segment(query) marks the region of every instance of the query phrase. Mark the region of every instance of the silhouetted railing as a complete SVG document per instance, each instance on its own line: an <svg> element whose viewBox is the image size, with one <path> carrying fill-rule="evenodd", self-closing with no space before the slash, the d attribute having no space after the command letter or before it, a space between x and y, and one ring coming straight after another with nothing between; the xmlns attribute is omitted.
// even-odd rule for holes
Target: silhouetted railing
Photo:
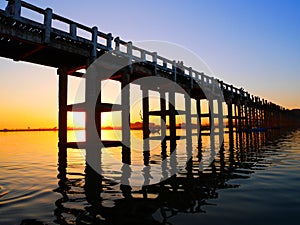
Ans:
<svg viewBox="0 0 300 225"><path fill-rule="evenodd" d="M139 62L143 61L153 65L157 71L157 69L167 72L172 72L174 77L174 81L177 81L178 69L184 73L182 75L191 80L191 86L193 86L193 79L203 87L213 85L215 80L221 89L225 92L231 93L231 96L240 97L241 100L263 105L270 108L275 108L284 110L284 108L260 98L261 97L251 95L241 88L234 87L233 85L227 84L222 81L206 75L202 72L197 71L190 67L185 66L182 62L176 62L176 60L171 60L158 55L157 52L151 52L133 45L132 42L123 41L119 37L113 38L112 34L99 31L97 27L91 28L56 14L52 12L52 9L48 8L45 10L20 0L16 0L8 6L5 11L0 10L0 14L4 15L22 23L36 28L44 34L44 42L47 43L51 42L51 38L60 38L75 44L84 44L92 47L91 57L97 57L97 52L101 50L108 51L114 49L119 54L128 58L130 63ZM44 23L42 24L24 16L21 15L22 8L25 8L42 15L44 19ZM67 25L69 32L56 28L52 25L55 20ZM85 31L91 35L91 40L77 34L79 30Z"/></svg>

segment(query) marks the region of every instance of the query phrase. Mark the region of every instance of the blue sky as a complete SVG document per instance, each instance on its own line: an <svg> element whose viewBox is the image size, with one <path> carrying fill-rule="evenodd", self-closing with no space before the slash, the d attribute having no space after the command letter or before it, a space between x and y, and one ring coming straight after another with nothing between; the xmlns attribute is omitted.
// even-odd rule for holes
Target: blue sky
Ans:
<svg viewBox="0 0 300 225"><path fill-rule="evenodd" d="M42 8L50 7L56 13L91 27L96 25L102 32L111 32L115 37L119 35L122 39L135 41L152 40L166 41L178 44L191 50L201 57L213 71L214 76L234 85L283 106L290 108L300 108L300 5L300 1L288 0L248 0L218 0L178 1L174 0L160 1L155 0L149 1L119 0L109 1L89 0L91 1L73 0L56 1L50 0L30 0L26 1ZM55 75L55 69L42 69L33 65L20 64L16 66L14 61L0 59L1 67L1 73L14 74L8 77L0 76L0 89L5 87L16 79L24 80L21 71L29 70L31 80L23 81L34 88L36 84L35 78L42 82L48 82L52 79L56 82L55 78L49 78ZM21 88L15 90L15 95L25 96ZM56 102L57 94L56 83L54 83L53 92ZM1 0L0 7L4 9L5 1ZM42 78L41 70L46 74ZM20 73L15 72L17 67Z"/></svg>

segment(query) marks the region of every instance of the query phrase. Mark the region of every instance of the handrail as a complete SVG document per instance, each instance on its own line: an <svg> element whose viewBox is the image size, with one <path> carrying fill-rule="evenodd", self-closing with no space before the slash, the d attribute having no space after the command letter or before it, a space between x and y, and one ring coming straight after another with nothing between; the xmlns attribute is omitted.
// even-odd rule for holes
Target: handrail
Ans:
<svg viewBox="0 0 300 225"><path fill-rule="evenodd" d="M6 8L6 13L11 16L16 20L32 24L36 22L39 29L44 29L45 34L44 37L44 42L46 43L50 42L51 32L56 32L56 34L78 41L90 43L93 47L91 55L96 58L98 49L105 48L105 50L112 50L112 43L114 43L115 52L129 58L130 63L141 61L153 64L156 72L158 68L173 72L175 82L179 73L190 78L192 87L193 83L193 79L205 85L212 85L214 80L218 81L218 86L223 90L229 91L233 94L235 94L241 98L247 99L253 102L271 106L272 105L277 106L276 104L262 100L257 96L253 97L241 88L237 88L205 74L203 72L199 72L190 67L183 65L183 62L178 62L166 58L159 55L155 52L151 52L133 45L132 42L128 42L120 39L119 37L113 38L112 34L99 31L97 27L91 28L56 14L52 12L52 9L48 8L44 10L36 6L20 0L15 0L13 4ZM23 7L43 15L44 17L44 24L31 20L25 17L21 17L21 8ZM53 27L52 23L53 19L66 24L69 26L69 32L63 31ZM78 29L91 33L91 38L90 40L77 35ZM98 38L106 39L106 45L98 43Z"/></svg>
<svg viewBox="0 0 300 225"><path fill-rule="evenodd" d="M56 14L51 11L53 10L49 8L45 9L42 9L38 7L23 1L19 0L15 0L14 3L8 3L13 4L6 8L8 15L14 17L15 20L19 20L21 22L30 20L31 19L20 15L22 7L43 15L44 17L44 23L42 24L38 22L32 21L43 26L45 33L44 42L47 43L50 41L50 34L55 30L51 23L55 20L67 24L69 27L69 32L67 32L57 29L60 34L63 32L65 37L76 40L79 39L87 41L94 45L94 52L100 47L108 49L106 50L111 50L112 45L111 43L113 38L111 33L104 33L99 31L95 31L95 29L86 26ZM78 29L91 33L92 39L87 39L83 37L77 35ZM102 38L106 41L106 45L98 43L98 38Z"/></svg>

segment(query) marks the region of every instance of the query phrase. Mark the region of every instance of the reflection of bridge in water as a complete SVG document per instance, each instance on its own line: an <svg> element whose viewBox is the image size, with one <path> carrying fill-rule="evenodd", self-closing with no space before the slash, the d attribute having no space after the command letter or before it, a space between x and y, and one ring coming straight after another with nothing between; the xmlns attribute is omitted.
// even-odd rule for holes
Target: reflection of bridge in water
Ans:
<svg viewBox="0 0 300 225"><path fill-rule="evenodd" d="M57 208L55 211L57 222L61 224L72 224L76 219L77 224L171 224L169 220L182 213L203 213L210 209L206 206L215 205L210 201L219 197L219 190L224 189L239 188L241 179L248 179L257 170L261 170L270 165L269 157L277 153L267 147L270 145L276 148L276 143L280 133L279 129L270 131L258 133L253 132L251 133L241 132L235 133L234 138L228 142L221 148L217 157L205 171L199 171L199 165L202 155L202 149L198 149L198 153L187 165L185 170L178 174L160 183L143 187L141 190L127 185L120 185L109 179L102 177L87 165L83 174L74 173L74 168L67 168L66 159L60 158L59 169L59 186L56 191L63 196L56 201Z"/></svg>
<svg viewBox="0 0 300 225"><path fill-rule="evenodd" d="M144 141L143 162L145 166L151 165L151 154L149 143L153 137L149 136L149 116L159 116L163 122L168 120L169 128L161 126L161 158L166 159L168 155L176 150L179 139L186 139L186 154L192 156L187 163L185 174L175 176L157 185L146 186L141 190L133 192L129 186L121 185L121 190L125 199L117 201L114 208L108 209L102 206L101 194L109 191L109 182L86 167L85 185L81 186L91 207L86 211L95 216L100 212L101 216L109 220L117 220L124 214L128 213L142 219L149 216L149 213L160 208L165 220L168 212L172 214L178 210L201 211L201 205L205 204L205 199L217 197L216 190L220 188L232 187L226 184L227 179L246 177L245 173L250 172L257 161L252 163L249 159L249 149L258 149L267 133L255 133L270 129L293 125L298 125L292 113L277 105L252 95L240 88L237 88L178 63L162 57L155 52L151 52L137 47L130 43L101 32L96 27L90 28L55 14L49 8L44 10L19 0L10 1L5 10L0 10L0 56L16 60L58 68L59 82L59 177L60 181L58 190L64 197L56 202L58 209L56 213L59 220L65 220L61 213L69 213L79 216L83 212L66 208L63 203L69 201L68 195L77 182L67 178L67 148L85 148L90 136L94 136L93 129L87 129L95 124L101 139L101 113L116 110L121 112L122 122L122 141L105 140L102 147L120 147L123 163L130 165L132 160L130 147L131 133L130 129L126 129L130 122L130 82L139 84L143 94L143 137ZM87 69L95 60L110 51L119 65L125 62L127 66L114 72L110 78L121 83L122 93L120 105L102 102L98 95L100 83L95 77L84 76L80 69ZM220 147L217 151L218 155L205 173L198 170L202 155L202 136L201 121L206 119L210 122L210 133L214 144L215 136L219 137ZM67 115L68 111L86 113L86 133L87 143L67 143ZM71 105L67 104L68 88L68 76L80 77L86 80L86 102ZM162 85L158 82L145 86L139 82L139 77L165 78L178 85L179 89L175 89L169 85ZM148 94L150 90L160 94L160 110L150 111ZM185 119L185 137L177 135L176 120L177 115L183 115ZM185 100L185 110L176 110L176 93L184 94ZM22 14L24 9L37 13L43 17L43 21L39 22L27 17ZM119 66L107 61L101 69L107 73L115 70ZM224 130L228 132L229 144L227 151L222 143ZM193 141L193 136L197 136L197 157L192 155ZM91 110L87 108L90 98L96 98L95 109ZM67 25L69 30L65 31L53 26L54 22ZM197 120L197 133L192 133L192 117ZM235 134L240 151L237 156L233 142ZM87 158L96 156L93 148L90 152L87 148L86 154ZM209 109L208 113L203 112L202 106L205 101ZM130 197L134 194L141 194L144 198L136 199ZM90 40L78 34L85 33L91 36ZM152 193L157 194L156 198L148 198L147 195ZM196 114L191 111L192 105L196 107ZM218 93L218 89L222 95L221 99ZM168 102L165 100L168 95ZM120 212L120 217L116 217Z"/></svg>

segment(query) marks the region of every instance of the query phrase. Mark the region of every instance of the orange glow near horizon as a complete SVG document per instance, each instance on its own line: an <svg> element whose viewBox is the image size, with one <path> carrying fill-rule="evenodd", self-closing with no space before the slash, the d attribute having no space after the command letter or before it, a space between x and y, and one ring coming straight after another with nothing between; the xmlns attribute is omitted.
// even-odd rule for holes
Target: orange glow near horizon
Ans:
<svg viewBox="0 0 300 225"><path fill-rule="evenodd" d="M58 77L55 69L21 62L15 62L6 59L2 59L1 70L0 95L0 129L9 129L45 128L52 128L58 126ZM138 85L131 85L131 123L141 121L140 112L142 108L141 95L141 91ZM84 87L82 90L78 88L84 79L69 77L69 83L68 104L84 102ZM120 103L119 94L120 96L120 83L116 82L110 82L104 81L102 85L104 95L103 102L116 103ZM102 113L102 126L117 126L121 125L121 118L120 113ZM285 107L290 108L300 108L296 99L292 99L285 95L274 96L278 99L278 105L281 101L286 103ZM68 126L80 127L84 127L84 114L80 115L74 124L72 115L68 112ZM150 92L151 99L149 109L152 110L160 110L158 93ZM176 95L178 105L176 105L176 109L184 109L184 99L182 95ZM150 122L160 123L159 117L150 117ZM266 91L266 100L270 94ZM283 96L286 99L279 99ZM264 93L257 93L262 95ZM178 119L177 123L180 123Z"/></svg>

